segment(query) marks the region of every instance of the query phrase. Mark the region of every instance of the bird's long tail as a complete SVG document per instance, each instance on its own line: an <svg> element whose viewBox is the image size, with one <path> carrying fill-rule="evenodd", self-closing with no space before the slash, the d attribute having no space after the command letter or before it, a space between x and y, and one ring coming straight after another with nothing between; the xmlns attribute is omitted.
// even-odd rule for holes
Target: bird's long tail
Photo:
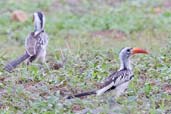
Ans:
<svg viewBox="0 0 171 114"><path fill-rule="evenodd" d="M81 97L91 95L96 94L96 90L92 90L94 91L90 91L77 94L68 96L67 99L71 99L77 97Z"/></svg>
<svg viewBox="0 0 171 114"><path fill-rule="evenodd" d="M26 53L24 54L20 57L15 60L12 61L7 64L4 68L4 70L9 71L7 72L11 72L16 66L17 68L17 64L18 65L31 56L28 55L28 53Z"/></svg>

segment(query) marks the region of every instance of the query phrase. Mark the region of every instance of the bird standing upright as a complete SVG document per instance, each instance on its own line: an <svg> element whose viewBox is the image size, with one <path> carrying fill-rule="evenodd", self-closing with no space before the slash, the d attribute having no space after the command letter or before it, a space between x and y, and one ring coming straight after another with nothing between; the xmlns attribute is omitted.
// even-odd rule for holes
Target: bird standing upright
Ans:
<svg viewBox="0 0 171 114"><path fill-rule="evenodd" d="M106 78L102 84L101 85L100 89L91 91L78 94L69 96L66 98L69 99L76 97L80 97L94 94L98 95L101 95L106 92L111 90L115 90L116 95L117 97L119 96L127 89L130 82L134 76L133 73L130 61L130 57L135 54L141 53L146 54L148 54L148 52L142 49L138 48L134 48L126 47L127 48L123 48L120 52L119 55L120 63L120 67L118 71L114 72Z"/></svg>
<svg viewBox="0 0 171 114"><path fill-rule="evenodd" d="M48 36L46 32L44 31L45 19L45 14L44 16L43 12L36 12L33 14L34 28L34 32L31 32L27 37L25 41L25 54L24 54L17 59L10 62L6 65L4 69L9 72L10 72L18 65L22 62L26 60L27 58L27 64L28 64L35 60L36 59L43 63L45 62L46 50L48 43Z"/></svg>

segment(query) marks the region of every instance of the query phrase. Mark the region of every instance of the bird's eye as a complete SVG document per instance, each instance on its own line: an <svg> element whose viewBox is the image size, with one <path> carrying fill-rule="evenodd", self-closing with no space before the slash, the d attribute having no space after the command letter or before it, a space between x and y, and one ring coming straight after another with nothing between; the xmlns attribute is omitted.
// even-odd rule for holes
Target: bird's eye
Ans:
<svg viewBox="0 0 171 114"><path fill-rule="evenodd" d="M128 54L130 51L130 49L127 49Z"/></svg>

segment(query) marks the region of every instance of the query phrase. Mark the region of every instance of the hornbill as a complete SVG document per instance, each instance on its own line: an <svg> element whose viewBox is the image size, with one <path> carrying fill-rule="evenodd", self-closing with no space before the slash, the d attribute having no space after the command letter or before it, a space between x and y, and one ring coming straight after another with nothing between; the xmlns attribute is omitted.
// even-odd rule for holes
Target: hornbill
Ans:
<svg viewBox="0 0 171 114"><path fill-rule="evenodd" d="M35 12L33 15L34 27L34 31L30 33L29 34L26 38L25 43L25 53L21 56L15 60L12 61L7 64L4 68L6 71L10 72L22 62L26 60L27 58L27 64L28 64L37 59L38 60L42 63L44 63L45 62L46 50L48 43L48 36L46 32L44 31L45 19L45 14L44 16L43 12Z"/></svg>
<svg viewBox="0 0 171 114"><path fill-rule="evenodd" d="M131 56L135 54L141 53L146 54L148 54L149 53L145 50L139 48L135 48L127 47L121 50L119 54L120 63L120 67L118 71L114 72L105 79L103 83L99 84L101 85L100 89L96 90L93 90L88 92L84 92L79 94L73 95L68 96L67 99L70 99L76 97L80 97L89 95L96 94L97 96L114 89L117 97L119 96L127 89L130 82L134 76L133 73L130 61Z"/></svg>

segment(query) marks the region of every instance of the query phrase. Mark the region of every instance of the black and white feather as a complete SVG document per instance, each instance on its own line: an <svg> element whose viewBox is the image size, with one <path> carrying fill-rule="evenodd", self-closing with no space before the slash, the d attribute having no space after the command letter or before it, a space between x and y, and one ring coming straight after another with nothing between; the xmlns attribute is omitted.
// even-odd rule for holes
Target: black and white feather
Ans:
<svg viewBox="0 0 171 114"><path fill-rule="evenodd" d="M132 54L133 56L133 51L132 53L133 48L127 47L125 48L124 48L120 51L119 55L120 63L120 67L118 71L114 72L105 79L101 85L100 89L91 91L78 94L69 96L67 97L68 99L76 97L80 97L94 94L98 95L102 95L102 94L111 90L114 90L115 91L115 95L118 97L119 96L127 89L130 82L133 78L134 76L131 65L130 60ZM143 53L148 53L144 51Z"/></svg>
<svg viewBox="0 0 171 114"><path fill-rule="evenodd" d="M27 58L27 62L28 64L37 59L38 60L43 63L45 62L46 50L48 43L48 36L44 29L45 19L45 14L44 16L43 12L36 12L33 14L34 26L34 32L32 32L26 37L25 44L25 54L24 54L20 57L17 59L10 62L6 65L4 69L9 72L10 72L18 65L22 62L26 60Z"/></svg>
<svg viewBox="0 0 171 114"><path fill-rule="evenodd" d="M97 90L96 93L97 95L101 95L107 91L114 89L118 89L117 88L120 90L116 91L116 96L118 96L123 93L128 86L129 85L125 85L125 87L123 87L124 84L128 83L132 80L133 76L134 76L132 71L128 69L122 69L118 71L113 73L107 78L106 79L104 82L105 83L102 83L101 89Z"/></svg>

